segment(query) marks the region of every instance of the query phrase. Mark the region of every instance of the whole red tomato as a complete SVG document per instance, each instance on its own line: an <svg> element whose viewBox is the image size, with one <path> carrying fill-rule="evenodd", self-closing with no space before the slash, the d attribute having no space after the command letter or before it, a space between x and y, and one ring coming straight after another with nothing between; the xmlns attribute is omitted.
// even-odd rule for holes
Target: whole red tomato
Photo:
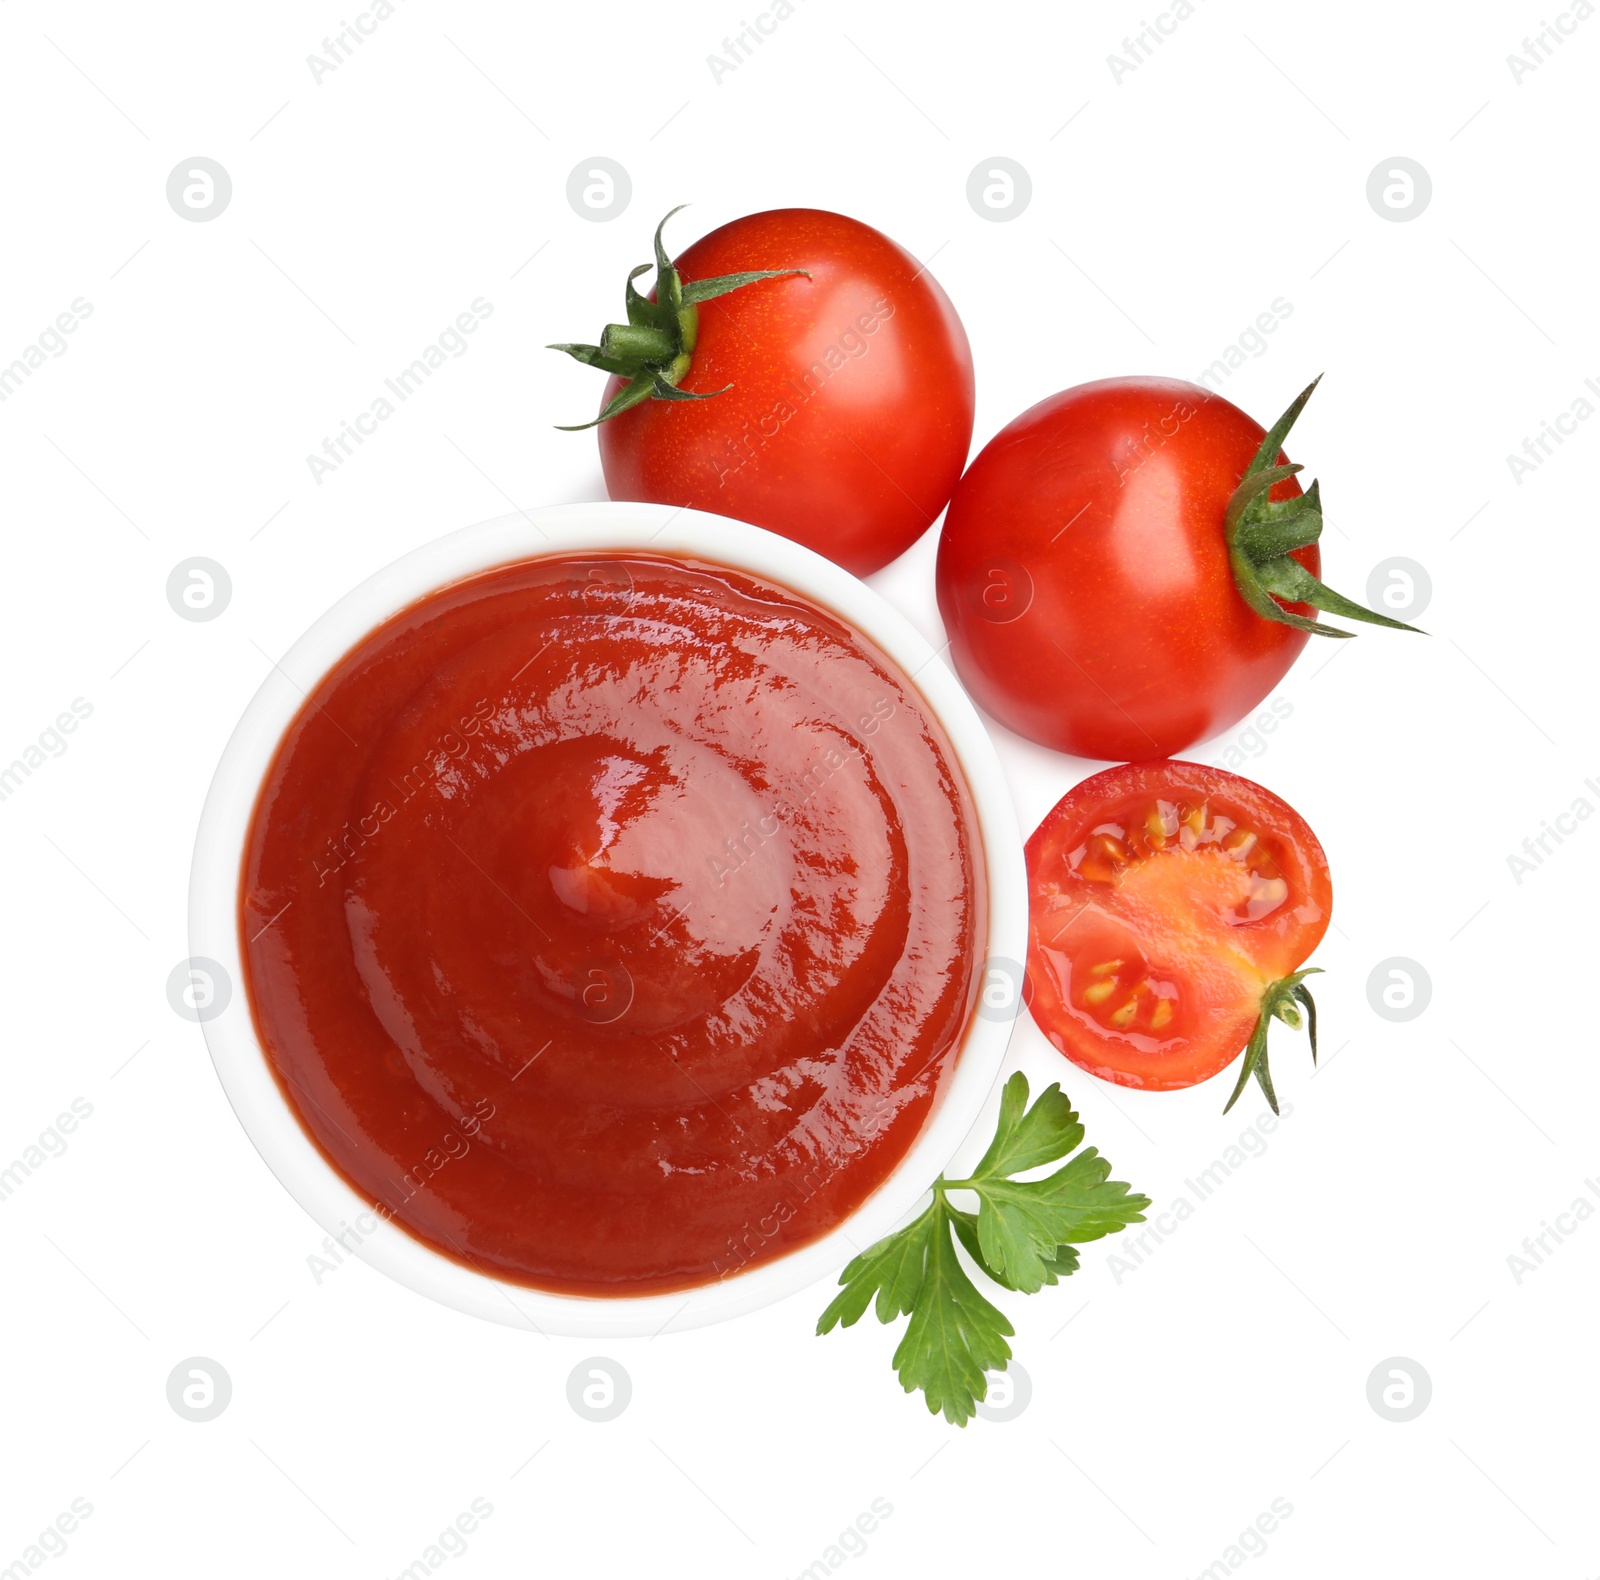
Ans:
<svg viewBox="0 0 1600 1580"><path fill-rule="evenodd" d="M1320 502L1316 483L1302 496L1278 447L1311 391L1306 390L1268 435L1249 415L1205 388L1177 380L1141 377L1098 381L1055 395L1022 414L986 445L957 486L943 527L937 566L938 600L957 670L977 701L1004 725L1040 743L1081 756L1116 760L1167 757L1236 723L1278 683L1312 632L1330 637L1350 634L1311 618L1314 607L1374 623L1401 626L1334 593L1319 582Z"/></svg>
<svg viewBox="0 0 1600 1580"><path fill-rule="evenodd" d="M967 337L952 304L930 274L885 235L855 220L823 210L787 209L754 214L714 230L668 264L657 240L657 287L649 300L630 293L630 324L611 326L599 347L561 347L612 374L601 410L622 402L623 409L599 423L600 452L610 497L687 505L754 523L805 544L861 576L879 569L912 545L944 508L967 457L974 417L974 374ZM695 286L721 286L735 280L712 298L699 297ZM665 337L652 343L639 329Z"/></svg>

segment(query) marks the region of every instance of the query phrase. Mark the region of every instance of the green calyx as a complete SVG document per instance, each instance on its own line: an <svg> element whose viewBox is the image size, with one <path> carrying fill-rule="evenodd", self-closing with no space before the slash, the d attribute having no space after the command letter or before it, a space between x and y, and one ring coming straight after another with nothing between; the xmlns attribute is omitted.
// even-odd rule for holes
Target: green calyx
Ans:
<svg viewBox="0 0 1600 1580"><path fill-rule="evenodd" d="M625 289L627 324L607 324L597 345L562 343L547 348L567 353L582 364L625 378L628 382L593 421L575 425L557 425L563 431L579 431L600 424L647 399L690 401L714 398L733 386L700 394L679 388L690 370L698 332L698 304L768 279L797 275L810 276L804 269L748 271L697 281L684 281L663 249L662 232L665 224L683 205L665 215L655 234L656 301L652 301L638 291L633 282L652 266L644 263L630 272Z"/></svg>
<svg viewBox="0 0 1600 1580"><path fill-rule="evenodd" d="M1251 1076L1255 1076L1274 1113L1279 1113L1279 1106L1271 1080L1267 1054L1268 1030L1273 1019L1279 1019L1294 1030L1307 1029L1314 1066L1317 1058L1317 1032L1316 1009L1311 993L1304 985L1304 979L1311 974L1320 974L1321 968L1304 968L1270 984L1261 998L1260 1012L1248 1044L1236 1084L1224 1110L1225 1114L1230 1111L1244 1090Z"/></svg>
<svg viewBox="0 0 1600 1580"><path fill-rule="evenodd" d="M1318 542L1324 525L1317 480L1296 499L1273 503L1269 497L1272 487L1304 470L1299 464L1275 465L1285 439L1320 380L1320 375L1294 401L1268 433L1227 504L1225 515L1226 540L1235 581L1241 596L1259 616L1314 634L1341 639L1355 634L1285 609L1284 603L1299 603L1358 621L1409 631L1419 629L1364 607L1329 588L1292 557L1294 551Z"/></svg>

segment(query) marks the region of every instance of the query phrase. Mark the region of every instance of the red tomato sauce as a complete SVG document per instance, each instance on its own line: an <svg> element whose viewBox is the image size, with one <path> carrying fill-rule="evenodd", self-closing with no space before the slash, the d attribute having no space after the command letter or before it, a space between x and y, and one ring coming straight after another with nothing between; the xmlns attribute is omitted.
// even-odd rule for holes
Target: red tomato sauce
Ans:
<svg viewBox="0 0 1600 1580"><path fill-rule="evenodd" d="M317 686L282 740L259 794L242 861L240 924L248 996L260 1039L285 1096L323 1155L380 1214L459 1263L516 1283L564 1293L637 1296L713 1282L814 1241L849 1215L908 1152L948 1074L976 999L986 888L971 800L944 732L894 663L834 616L781 588L715 565L638 554L534 559L474 576L420 600L368 635Z"/></svg>

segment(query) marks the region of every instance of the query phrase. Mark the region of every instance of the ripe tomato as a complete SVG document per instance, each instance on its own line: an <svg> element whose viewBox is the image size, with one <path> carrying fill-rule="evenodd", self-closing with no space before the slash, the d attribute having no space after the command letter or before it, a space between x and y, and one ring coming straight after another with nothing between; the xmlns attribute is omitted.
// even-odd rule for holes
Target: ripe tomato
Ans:
<svg viewBox="0 0 1600 1580"><path fill-rule="evenodd" d="M1315 1058L1315 1012L1300 965L1321 940L1329 921L1333 895L1324 851L1306 822L1280 798L1255 783L1222 770L1173 759L1122 765L1091 776L1062 798L1026 843L1031 918L1027 986L1031 1014L1048 1039L1073 1061L1103 1080L1154 1090L1176 1089L1207 1080L1247 1050L1229 1108L1253 1073L1277 1109L1266 1060L1266 1028L1274 1016L1295 1027L1307 1020Z"/></svg>
<svg viewBox="0 0 1600 1580"><path fill-rule="evenodd" d="M973 696L1000 722L1035 741L1088 758L1131 759L1169 756L1236 723L1277 684L1312 633L1336 637L1350 634L1311 618L1316 608L1379 624L1400 625L1332 592L1319 582L1320 497L1315 482L1305 494L1281 467L1280 443L1311 391L1307 389L1268 436L1249 415L1200 386L1161 378L1121 378L1091 383L1051 397L1021 415L986 445L957 486L941 533L937 595L956 668Z"/></svg>
<svg viewBox="0 0 1600 1580"><path fill-rule="evenodd" d="M902 554L933 522L949 499L969 452L974 412L974 373L967 337L953 306L931 275L889 238L854 219L819 210L791 209L759 213L722 226L688 248L675 263L682 290L698 321L687 329L686 362L656 359L667 386L601 423L598 442L610 497L687 505L751 522L803 543L863 576ZM810 277L760 278L696 302L694 283L794 269ZM613 373L604 397L610 405L638 375L638 362L584 357ZM626 333L612 347L627 349Z"/></svg>

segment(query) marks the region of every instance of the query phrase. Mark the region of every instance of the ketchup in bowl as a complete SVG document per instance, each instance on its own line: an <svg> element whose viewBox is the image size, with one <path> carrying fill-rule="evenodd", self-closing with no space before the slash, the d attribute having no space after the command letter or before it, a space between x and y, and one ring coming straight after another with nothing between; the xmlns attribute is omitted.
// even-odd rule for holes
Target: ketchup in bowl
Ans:
<svg viewBox="0 0 1600 1580"><path fill-rule="evenodd" d="M259 794L245 846L238 915L248 997L259 1038L284 1095L322 1154L377 1211L444 1255L496 1278L568 1295L645 1295L705 1285L814 1241L851 1215L910 1149L950 1071L975 1002L986 917L982 851L970 798L948 740L909 679L870 642L811 601L745 573L665 555L623 553L523 560L444 587L374 629L318 683L281 741Z"/></svg>

